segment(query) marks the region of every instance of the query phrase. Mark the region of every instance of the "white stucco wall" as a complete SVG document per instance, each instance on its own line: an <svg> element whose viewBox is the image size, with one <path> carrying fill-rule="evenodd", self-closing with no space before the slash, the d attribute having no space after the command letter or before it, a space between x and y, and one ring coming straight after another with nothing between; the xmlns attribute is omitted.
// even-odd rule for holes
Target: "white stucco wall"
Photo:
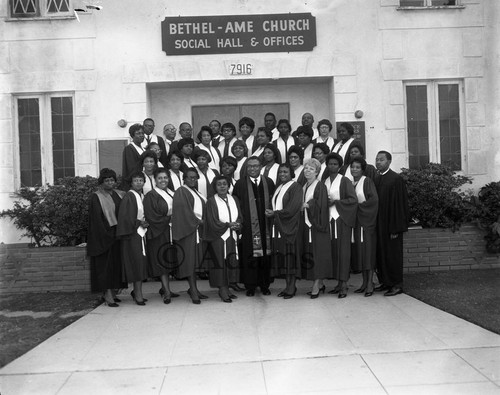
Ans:
<svg viewBox="0 0 500 395"><path fill-rule="evenodd" d="M6 21L8 2L0 2L0 53L6 54L0 58L0 122L4 137L0 150L0 209L12 206L12 193L17 187L17 145L13 95L26 93L69 92L74 93L76 175L98 175L97 139L125 138L129 133L115 124L122 117L130 123L140 122L147 116L155 116L159 134L164 123L191 120L190 105L224 103L226 99L209 97L211 88L199 87L199 81L238 80L228 74L227 63L244 61L254 64L254 74L240 79L229 91L240 103L290 101L291 124L298 125L303 111L313 112L316 120L327 117L333 121L355 120L354 110L363 110L366 133L367 161L373 162L376 152L382 148L394 152L393 168L408 166L403 81L435 79L458 79L464 82L464 171L474 177L476 188L500 177L500 119L499 2L484 0L462 0L463 9L397 11L398 0L315 0L311 1L225 0L188 1L182 0L105 0L102 10L80 15L80 20ZM167 16L269 14L309 12L316 18L317 46L310 52L175 56L167 56L161 49L161 21ZM19 240L19 234L5 221L1 221L0 241L11 243ZM254 86L253 80L285 80L286 83L275 82L281 95L274 96L273 86ZM318 86L306 81L319 77L334 83Z"/></svg>

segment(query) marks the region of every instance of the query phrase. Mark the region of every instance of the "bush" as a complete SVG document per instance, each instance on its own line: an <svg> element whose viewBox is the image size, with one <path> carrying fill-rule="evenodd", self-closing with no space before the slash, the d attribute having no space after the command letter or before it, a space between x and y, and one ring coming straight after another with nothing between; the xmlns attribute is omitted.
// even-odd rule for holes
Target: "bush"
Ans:
<svg viewBox="0 0 500 395"><path fill-rule="evenodd" d="M456 174L449 166L440 164L430 163L418 170L410 169L402 169L401 175L406 181L408 190L410 214L411 218L416 219L423 227L428 228L439 227L457 230L462 223L471 219L470 203L466 194L458 189L463 185L472 182L471 178Z"/></svg>
<svg viewBox="0 0 500 395"><path fill-rule="evenodd" d="M87 176L85 177L67 177L58 180L56 184L33 188L22 188L15 194L21 199L14 202L13 209L1 211L0 216L12 218L17 228L26 231L22 235L32 238L37 246L72 246L86 241L88 222L88 205L90 196L97 186L97 178Z"/></svg>
<svg viewBox="0 0 500 395"><path fill-rule="evenodd" d="M489 253L500 253L500 182L492 182L481 188L477 198L474 198L475 207L474 216L479 227L487 231L486 240L486 248Z"/></svg>

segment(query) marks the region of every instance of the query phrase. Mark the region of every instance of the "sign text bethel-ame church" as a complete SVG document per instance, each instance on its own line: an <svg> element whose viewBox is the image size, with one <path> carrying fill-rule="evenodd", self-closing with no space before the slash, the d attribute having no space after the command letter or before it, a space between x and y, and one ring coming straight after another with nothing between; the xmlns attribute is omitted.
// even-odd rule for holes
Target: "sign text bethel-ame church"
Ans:
<svg viewBox="0 0 500 395"><path fill-rule="evenodd" d="M316 19L309 13L291 13L289 14L246 15L239 15L180 17L166 17L162 24L162 49L169 55L221 54L232 53L279 52L311 51L316 45Z"/></svg>

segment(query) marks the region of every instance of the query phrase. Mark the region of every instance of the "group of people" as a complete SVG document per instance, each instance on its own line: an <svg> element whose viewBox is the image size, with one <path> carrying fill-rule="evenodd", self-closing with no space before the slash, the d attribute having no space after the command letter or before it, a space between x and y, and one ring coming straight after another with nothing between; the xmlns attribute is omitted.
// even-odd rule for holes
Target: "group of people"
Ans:
<svg viewBox="0 0 500 395"><path fill-rule="evenodd" d="M264 295L271 295L270 285L274 278L285 278L286 286L277 296L289 299L296 296L296 279L312 280L310 298L315 299L326 290L325 280L334 278L338 282L328 293L346 297L350 272L362 272L362 286L354 292L370 297L376 291L385 291L384 295L393 296L403 292L403 235L409 222L406 186L402 178L390 168L392 158L390 152L380 151L376 158L376 168L366 163L364 147L353 137L354 129L350 123L341 123L335 139L332 135L333 124L327 119L319 121L316 130L313 116L305 112L300 126L293 132L289 121L266 113L263 125L254 134L255 120L244 116L238 123L238 135L234 124L214 120L200 129L194 142L190 123L184 122L179 125L180 139L175 140L177 129L169 123L164 128L165 139L153 133L155 125L151 117L128 128L132 142L124 149L121 190L116 189L117 175L112 169L101 169L98 189L92 196L90 203L88 253L91 258L92 283L94 291L101 291L108 306L117 307L119 302L115 291L133 282L132 296L138 305L145 305L141 283L148 278L160 278L162 286L159 292L167 305L177 295L169 289L169 276L188 280L188 295L196 305L206 298L197 288L196 272L207 271L210 286L218 289L221 300L229 303L238 297L231 291L244 291L250 298L259 290ZM374 288L373 275L376 270L380 285Z"/></svg>

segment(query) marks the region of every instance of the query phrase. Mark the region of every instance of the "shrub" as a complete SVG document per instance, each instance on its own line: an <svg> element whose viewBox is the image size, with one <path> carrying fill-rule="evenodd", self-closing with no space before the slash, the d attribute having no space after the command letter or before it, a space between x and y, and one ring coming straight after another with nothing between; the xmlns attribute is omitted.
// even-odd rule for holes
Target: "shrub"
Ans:
<svg viewBox="0 0 500 395"><path fill-rule="evenodd" d="M12 218L17 228L24 230L23 236L31 237L37 246L71 246L86 241L88 222L88 204L91 193L96 189L97 179L89 176L84 177L68 177L59 179L55 185L47 185L43 187L29 188L22 188L15 194L21 199L14 202L13 209L1 211L0 216Z"/></svg>
<svg viewBox="0 0 500 395"><path fill-rule="evenodd" d="M472 182L471 178L456 174L449 166L441 164L430 163L420 169L402 169L401 175L406 181L408 190L410 214L411 218L416 219L424 227L428 228L437 227L458 229L462 223L470 220L471 215L470 204L466 194L458 189L463 185Z"/></svg>
<svg viewBox="0 0 500 395"><path fill-rule="evenodd" d="M474 198L475 207L474 216L479 227L487 231L486 240L486 248L489 253L500 253L500 182L492 182L481 188L477 198Z"/></svg>

